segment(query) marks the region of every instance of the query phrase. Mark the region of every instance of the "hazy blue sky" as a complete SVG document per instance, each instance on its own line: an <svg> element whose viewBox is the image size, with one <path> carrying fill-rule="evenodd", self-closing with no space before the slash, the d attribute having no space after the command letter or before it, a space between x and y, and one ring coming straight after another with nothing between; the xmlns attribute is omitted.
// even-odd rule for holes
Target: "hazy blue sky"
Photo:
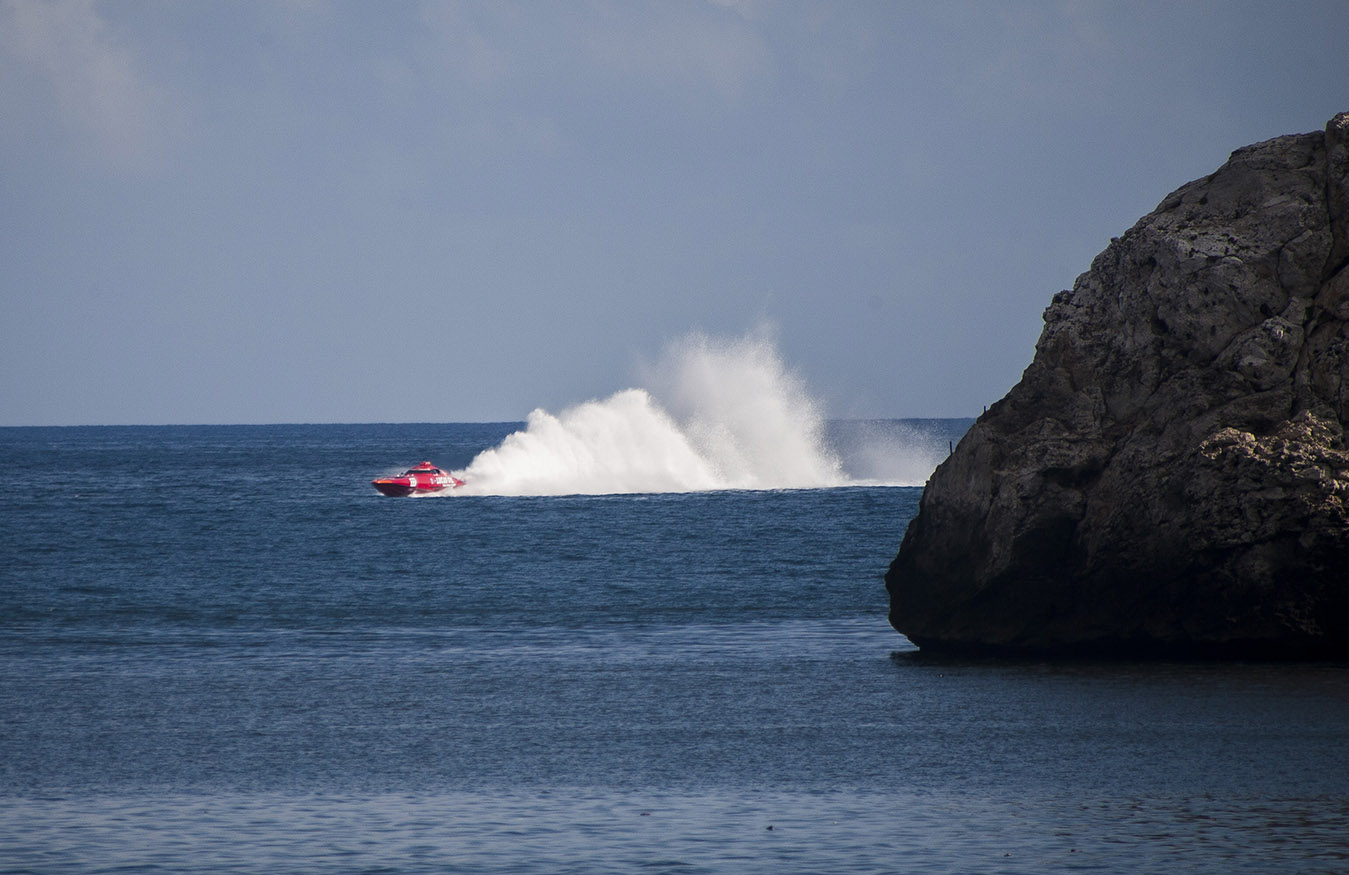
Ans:
<svg viewBox="0 0 1349 875"><path fill-rule="evenodd" d="M1328 2L791 2L787 0L504 2L84 2L0 0L0 424L521 420L538 405L554 410L634 384L640 364L692 329L729 336L772 325L783 357L838 417L971 416L1006 392L1031 358L1043 309L1106 245L1182 183L1215 170L1234 148L1280 134L1316 130L1349 105L1349 3Z"/></svg>

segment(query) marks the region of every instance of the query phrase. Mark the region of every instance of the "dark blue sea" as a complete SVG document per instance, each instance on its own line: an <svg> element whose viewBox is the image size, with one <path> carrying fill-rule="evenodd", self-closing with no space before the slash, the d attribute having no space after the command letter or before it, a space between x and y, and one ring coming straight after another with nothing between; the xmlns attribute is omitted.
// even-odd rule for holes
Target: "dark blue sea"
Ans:
<svg viewBox="0 0 1349 875"><path fill-rule="evenodd" d="M863 475L834 488L591 495L382 498L369 479L423 459L460 469L520 424L392 425L4 428L0 442L0 872L1004 873L1083 872L1349 872L1349 667L1339 664L964 661L925 656L887 625L883 579L922 491ZM841 445L883 432L945 452L969 421L830 424ZM844 446L845 466L866 455Z"/></svg>

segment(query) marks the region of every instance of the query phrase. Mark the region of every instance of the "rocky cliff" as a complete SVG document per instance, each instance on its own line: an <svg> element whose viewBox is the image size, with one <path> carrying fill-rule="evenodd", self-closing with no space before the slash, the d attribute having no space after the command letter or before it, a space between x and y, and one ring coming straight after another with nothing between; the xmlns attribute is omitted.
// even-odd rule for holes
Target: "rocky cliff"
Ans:
<svg viewBox="0 0 1349 875"><path fill-rule="evenodd" d="M1287 136L1240 149L1214 174L1181 187L1097 257L1072 288L1053 297L1032 362L1007 396L988 410L931 478L887 578L892 624L922 648L1018 652L1296 656L1349 655L1349 459L1344 437L1349 405L1349 117L1348 112L1331 120L1324 132Z"/></svg>

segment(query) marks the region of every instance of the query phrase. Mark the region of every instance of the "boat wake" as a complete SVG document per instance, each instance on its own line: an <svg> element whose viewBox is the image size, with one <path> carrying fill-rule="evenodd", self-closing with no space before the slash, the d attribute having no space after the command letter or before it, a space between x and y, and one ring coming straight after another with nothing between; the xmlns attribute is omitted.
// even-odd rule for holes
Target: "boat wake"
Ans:
<svg viewBox="0 0 1349 875"><path fill-rule="evenodd" d="M560 495L825 488L857 484L827 439L825 419L801 379L784 367L772 342L758 335L722 341L698 333L671 344L658 362L644 369L645 388L626 389L601 400L590 400L554 414L540 409L529 414L526 427L476 456L465 469L454 473L466 482L453 495Z"/></svg>

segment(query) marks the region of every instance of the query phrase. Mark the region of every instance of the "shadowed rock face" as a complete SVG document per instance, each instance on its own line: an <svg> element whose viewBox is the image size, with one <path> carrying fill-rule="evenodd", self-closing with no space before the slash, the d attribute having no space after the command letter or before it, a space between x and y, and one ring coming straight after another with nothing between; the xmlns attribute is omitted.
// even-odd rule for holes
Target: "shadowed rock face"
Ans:
<svg viewBox="0 0 1349 875"><path fill-rule="evenodd" d="M987 411L932 477L887 577L893 625L921 647L1018 652L1296 656L1349 655L1349 458L1343 436L1349 405L1349 117L1348 113L1333 118L1324 132L1282 137L1240 149L1215 174L1182 187L1100 254L1072 288L1053 297L1033 361L1007 396Z"/></svg>

